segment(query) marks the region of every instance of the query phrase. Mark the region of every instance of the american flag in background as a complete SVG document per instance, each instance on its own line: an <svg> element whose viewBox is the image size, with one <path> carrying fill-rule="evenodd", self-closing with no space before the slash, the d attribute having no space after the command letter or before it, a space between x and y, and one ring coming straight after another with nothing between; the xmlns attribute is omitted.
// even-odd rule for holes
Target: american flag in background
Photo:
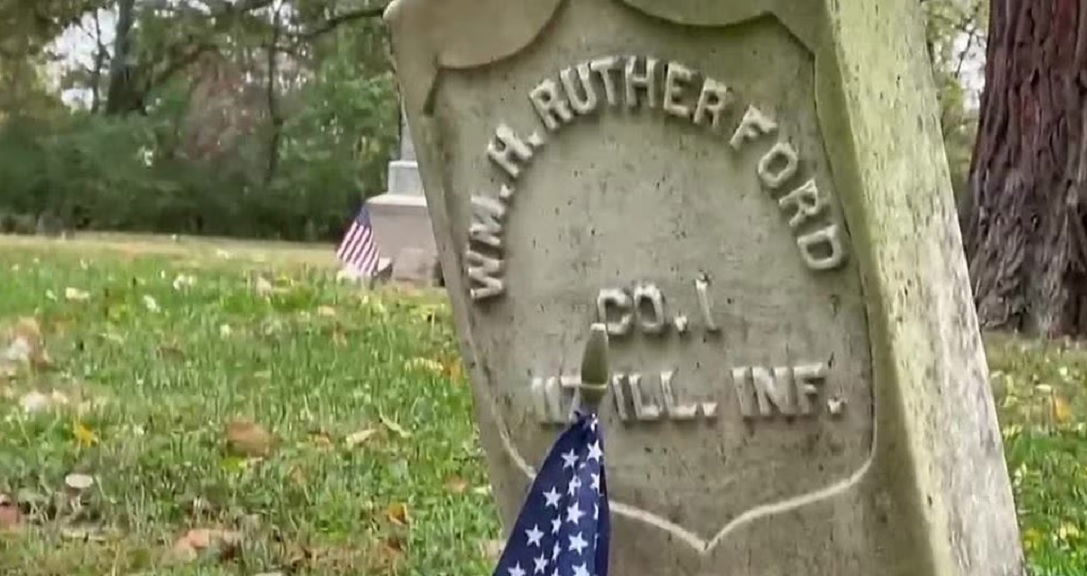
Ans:
<svg viewBox="0 0 1087 576"><path fill-rule="evenodd" d="M374 238L368 208L364 202L340 244L336 255L344 265L360 276L371 277L377 272L380 254Z"/></svg>
<svg viewBox="0 0 1087 576"><path fill-rule="evenodd" d="M577 419L557 439L540 469L526 498L495 571L494 576L607 576L610 533L610 522L605 473L602 435L596 414L579 414Z"/></svg>

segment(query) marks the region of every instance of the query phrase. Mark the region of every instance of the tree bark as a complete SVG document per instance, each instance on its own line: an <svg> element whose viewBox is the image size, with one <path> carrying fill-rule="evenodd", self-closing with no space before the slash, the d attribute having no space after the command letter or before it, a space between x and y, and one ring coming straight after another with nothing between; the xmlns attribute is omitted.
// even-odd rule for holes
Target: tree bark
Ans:
<svg viewBox="0 0 1087 576"><path fill-rule="evenodd" d="M281 117L278 105L276 86L279 72L277 68L278 46L281 28L279 7L274 10L272 24L271 39L267 48L267 68L266 101L271 131L268 145L265 184L270 184L275 177L279 162L281 134L283 121Z"/></svg>
<svg viewBox="0 0 1087 576"><path fill-rule="evenodd" d="M109 114L120 114L132 111L142 107L140 91L135 87L134 39L132 33L135 0L117 0L117 18L115 28L114 52L111 60L105 112Z"/></svg>
<svg viewBox="0 0 1087 576"><path fill-rule="evenodd" d="M1087 0L993 0L991 7L986 69L977 142L970 170L970 194L963 216L965 242L979 318L984 328L1013 330L1041 336L1082 335L1087 331L1087 140Z"/></svg>

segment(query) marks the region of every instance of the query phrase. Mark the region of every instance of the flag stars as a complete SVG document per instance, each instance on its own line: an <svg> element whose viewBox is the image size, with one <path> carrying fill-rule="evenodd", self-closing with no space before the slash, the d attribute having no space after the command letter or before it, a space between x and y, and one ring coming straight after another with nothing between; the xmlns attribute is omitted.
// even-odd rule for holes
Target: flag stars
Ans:
<svg viewBox="0 0 1087 576"><path fill-rule="evenodd" d="M588 546L588 542L582 537L582 533L580 532L569 538L569 551L574 551L578 554L581 555L584 549Z"/></svg>
<svg viewBox="0 0 1087 576"><path fill-rule="evenodd" d="M553 547L552 554L552 561L557 561L558 558L561 552L561 548L560 544L556 541Z"/></svg>
<svg viewBox="0 0 1087 576"><path fill-rule="evenodd" d="M521 567L520 563L519 563L509 569L509 576L526 576L526 571Z"/></svg>
<svg viewBox="0 0 1087 576"><path fill-rule="evenodd" d="M581 487L582 483L579 477L575 476L571 481L569 485L568 491L568 495L575 496L577 492Z"/></svg>
<svg viewBox="0 0 1087 576"><path fill-rule="evenodd" d="M549 562L542 553L539 557L534 558L534 567L533 574L543 574Z"/></svg>
<svg viewBox="0 0 1087 576"><path fill-rule="evenodd" d="M591 489L598 493L600 492L600 475L592 472L591 477Z"/></svg>
<svg viewBox="0 0 1087 576"><path fill-rule="evenodd" d="M551 520L551 534L558 534L560 531L562 523L561 517L557 516Z"/></svg>
<svg viewBox="0 0 1087 576"><path fill-rule="evenodd" d="M531 529L525 531L528 541L529 546L535 545L537 547L541 547L541 538L543 537L544 533L539 529L538 525L534 525Z"/></svg>
<svg viewBox="0 0 1087 576"><path fill-rule="evenodd" d="M585 515L585 513L581 511L576 502L567 509L567 521L568 521L576 525L580 522L581 517Z"/></svg>
<svg viewBox="0 0 1087 576"><path fill-rule="evenodd" d="M546 500L545 507L553 507L557 509L559 507L559 503L561 496L559 492L553 487L548 491L543 494Z"/></svg>
<svg viewBox="0 0 1087 576"><path fill-rule="evenodd" d="M578 457L574 449L570 449L568 452L561 454L561 458L563 459L564 463L563 468L575 468L578 461Z"/></svg>
<svg viewBox="0 0 1087 576"><path fill-rule="evenodd" d="M586 563L583 563L579 566L575 566L574 569L573 576L591 576L591 573L588 571Z"/></svg>
<svg viewBox="0 0 1087 576"><path fill-rule="evenodd" d="M598 440L589 445L589 452L586 460L594 460L600 462L603 455L602 450L600 446L599 440Z"/></svg>

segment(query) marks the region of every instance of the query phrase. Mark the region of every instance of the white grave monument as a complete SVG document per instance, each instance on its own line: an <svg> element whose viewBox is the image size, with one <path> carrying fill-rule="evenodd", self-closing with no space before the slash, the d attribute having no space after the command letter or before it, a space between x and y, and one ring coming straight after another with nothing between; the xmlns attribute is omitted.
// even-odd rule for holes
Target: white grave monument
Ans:
<svg viewBox="0 0 1087 576"><path fill-rule="evenodd" d="M399 158L390 162L388 168L388 192L368 199L375 239L383 256L392 260L394 280L405 267L420 269L417 273L426 275L437 261L436 247L411 135L407 127L405 115L401 111Z"/></svg>

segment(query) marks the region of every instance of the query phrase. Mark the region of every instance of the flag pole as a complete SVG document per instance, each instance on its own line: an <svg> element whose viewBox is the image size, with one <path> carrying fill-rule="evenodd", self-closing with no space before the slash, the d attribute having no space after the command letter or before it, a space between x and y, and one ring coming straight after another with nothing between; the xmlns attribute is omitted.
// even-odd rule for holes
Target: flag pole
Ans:
<svg viewBox="0 0 1087 576"><path fill-rule="evenodd" d="M581 366L581 382L580 389L582 398L582 405L588 413L596 414L600 403L607 392L610 378L609 357L609 340L606 325L602 323L595 323L591 325L589 338L586 344Z"/></svg>

